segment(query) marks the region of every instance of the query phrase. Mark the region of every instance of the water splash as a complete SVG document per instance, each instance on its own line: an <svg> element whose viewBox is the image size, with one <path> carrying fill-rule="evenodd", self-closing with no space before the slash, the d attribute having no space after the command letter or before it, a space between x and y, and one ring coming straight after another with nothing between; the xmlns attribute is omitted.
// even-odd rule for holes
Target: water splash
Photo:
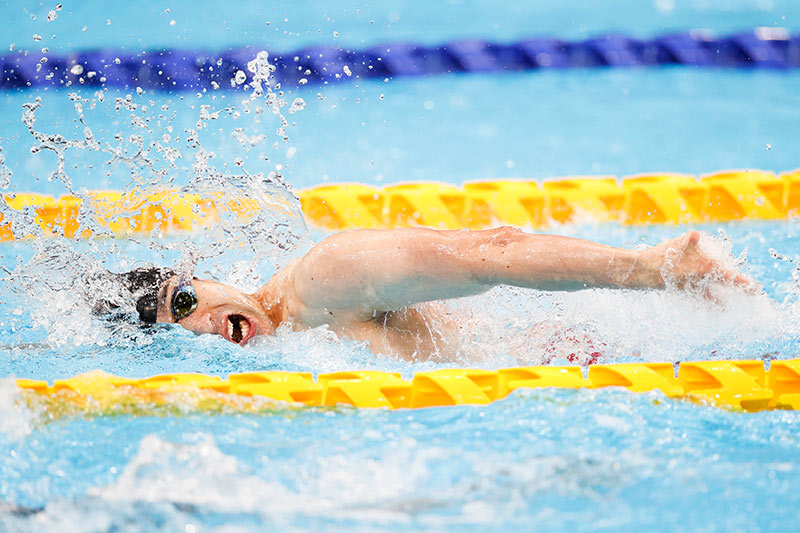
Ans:
<svg viewBox="0 0 800 533"><path fill-rule="evenodd" d="M259 478L245 473L236 459L221 452L210 436L196 444L179 444L166 441L155 435L149 435L141 441L136 455L125 468L114 484L108 487L90 489L88 494L112 501L124 501L169 502L180 504L207 506L221 510L255 511L261 509L267 500L281 508L299 510L303 507L285 487L268 483ZM315 502L318 506L324 502Z"/></svg>
<svg viewBox="0 0 800 533"><path fill-rule="evenodd" d="M764 294L749 294L723 283L712 276L696 283L687 290L642 291L597 289L572 293L548 293L508 287L497 288L484 295L449 302L447 306L458 318L465 334L459 337L458 351L463 362L494 367L508 365L508 356L517 364L587 364L596 362L659 361L735 358L786 358L795 355L798 311L793 299L780 304ZM700 242L705 253L719 260L723 268L747 271L746 252L736 257L731 254L731 239L724 234L712 238L705 234Z"/></svg>
<svg viewBox="0 0 800 533"><path fill-rule="evenodd" d="M0 194L0 212L15 234L33 236L34 259L9 271L4 283L21 298L35 301L31 320L46 329L50 343L103 344L115 337L91 318L91 298L99 294L118 294L122 289L105 274L105 269L122 270L138 266L137 256L148 255L160 263L177 264L177 272L189 278L198 270L205 277L233 282L246 289L255 289L276 269L287 262L298 248L309 242L299 200L280 172L287 167L278 161L271 170L248 171L242 158L236 158L231 165L214 166L216 154L207 148L204 133L217 120L216 130L249 114L254 127L276 120L274 152L279 142L287 146L289 122L282 111L289 106L272 77L274 69L266 52L261 52L247 65L252 78L244 87L249 94L237 104L213 111L210 104L202 104L194 127L184 129L183 140L174 127L176 113L169 114L169 104L158 106L139 91L106 101L107 90L97 91L91 99L76 92L68 94L74 110L78 134L73 136L60 132L49 132L37 126L37 112L44 106L40 97L23 105L22 120L34 141L31 153L49 152L56 156L55 168L47 179L62 183L65 192L79 200L74 235L114 236L109 226L163 211L156 192L177 186L176 196L210 198L214 205L214 226L190 236L164 239L156 226L148 239L134 242L132 255L125 256L123 248L112 241L75 242L55 227L56 238L46 238L33 208L14 209ZM82 187L70 167L96 173L96 161L100 159L108 175L122 171L130 178L124 195L140 200L111 211ZM113 112L120 116L120 130L105 138L94 135L90 113ZM270 138L262 132L248 135L249 124L231 129L246 153ZM11 176L0 154L0 186L10 186ZM232 265L221 256L229 253L248 257ZM293 113L303 108L296 98L287 112ZM198 203L194 213L209 216ZM180 161L192 161L191 167L179 167ZM270 157L260 153L261 162L270 162Z"/></svg>
<svg viewBox="0 0 800 533"><path fill-rule="evenodd" d="M35 418L34 413L26 407L13 378L2 378L0 381L0 440L5 440L7 439L15 441L22 440L32 432L34 426Z"/></svg>
<svg viewBox="0 0 800 533"><path fill-rule="evenodd" d="M234 457L222 452L211 437L206 435L199 442L192 444L173 443L154 435L147 435L140 443L138 453L125 467L118 479L111 486L90 488L88 495L110 502L130 502L171 503L184 508L193 507L226 512L250 513L278 519L300 515L370 519L403 519L405 514L414 510L417 486L429 475L428 463L447 457L447 450L432 448L418 449L413 438L393 446L379 459L370 457L334 454L309 461L290 472L283 470L257 474L251 472Z"/></svg>
<svg viewBox="0 0 800 533"><path fill-rule="evenodd" d="M6 166L5 161L5 156L3 153L3 149L0 143L0 189L8 189L11 181L12 175L12 171ZM0 138L0 142L2 142L2 138Z"/></svg>

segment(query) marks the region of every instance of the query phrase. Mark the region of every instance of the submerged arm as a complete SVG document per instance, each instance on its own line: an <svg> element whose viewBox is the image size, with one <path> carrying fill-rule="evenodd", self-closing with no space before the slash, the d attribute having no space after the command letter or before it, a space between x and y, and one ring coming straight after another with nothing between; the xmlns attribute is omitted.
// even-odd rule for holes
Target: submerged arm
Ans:
<svg viewBox="0 0 800 533"><path fill-rule="evenodd" d="M478 294L501 284L545 290L576 290L593 287L640 288L662 288L666 285L660 271L667 261L671 261L672 282L681 287L690 277L704 276L719 266L697 248L698 233L694 232L644 251L617 248L569 237L529 234L510 228L481 231L444 231L416 228L391 230L363 230L337 234L322 241L297 263L293 272L294 289L306 310L333 314L337 311L355 313L365 318L380 312L394 310L419 302ZM730 271L722 276L744 284L746 279Z"/></svg>

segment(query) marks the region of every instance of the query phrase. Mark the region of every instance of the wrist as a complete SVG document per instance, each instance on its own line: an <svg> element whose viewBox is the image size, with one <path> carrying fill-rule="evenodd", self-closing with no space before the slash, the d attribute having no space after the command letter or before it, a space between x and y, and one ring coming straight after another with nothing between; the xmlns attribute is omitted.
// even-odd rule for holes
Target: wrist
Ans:
<svg viewBox="0 0 800 533"><path fill-rule="evenodd" d="M633 263L629 277L629 281L625 286L631 288L664 288L664 281L661 272L662 263L658 261L658 257L652 253L653 248L649 248L641 251L631 250L633 257Z"/></svg>

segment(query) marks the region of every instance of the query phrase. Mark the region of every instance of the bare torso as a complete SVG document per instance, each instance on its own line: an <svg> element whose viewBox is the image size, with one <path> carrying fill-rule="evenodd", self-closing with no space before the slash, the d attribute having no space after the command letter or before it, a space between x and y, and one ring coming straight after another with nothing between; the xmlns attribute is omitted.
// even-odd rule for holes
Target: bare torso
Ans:
<svg viewBox="0 0 800 533"><path fill-rule="evenodd" d="M428 303L406 308L401 310L384 313L366 322L338 325L331 328L336 334L360 341L367 341L373 352L413 361L436 360L454 360L458 355L458 337L461 328L455 318L449 315L441 303Z"/></svg>
<svg viewBox="0 0 800 533"><path fill-rule="evenodd" d="M338 336L369 344L370 350L376 353L410 361L441 360L452 360L458 356L458 342L462 327L457 317L441 301L426 302L394 311L376 313L372 316L360 316L356 313L325 310L321 313L309 313L306 307L298 303L292 284L294 265L289 265L270 280L256 295L276 326L288 322L296 329L301 330L326 325Z"/></svg>

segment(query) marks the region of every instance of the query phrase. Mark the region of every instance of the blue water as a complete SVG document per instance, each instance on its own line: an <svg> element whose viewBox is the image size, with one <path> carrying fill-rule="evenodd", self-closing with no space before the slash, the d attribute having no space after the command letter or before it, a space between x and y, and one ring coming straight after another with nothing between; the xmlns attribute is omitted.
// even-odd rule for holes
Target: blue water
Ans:
<svg viewBox="0 0 800 533"><path fill-rule="evenodd" d="M250 530L272 528L375 530L526 528L533 520L540 528L589 531L629 529L780 530L798 514L798 427L800 414L793 412L735 413L668 399L659 393L639 395L620 390L573 391L555 390L521 391L494 405L402 411L279 408L261 415L66 417L49 423L15 403L11 381L0 379L0 499L31 509L45 508L30 517L0 512L0 523L12 531L72 527L80 520L80 530L182 530L190 524L203 531L231 524ZM788 222L706 226L708 232L722 231L733 237L735 255L747 248L751 274L762 283L768 296L743 297L728 293L720 304L674 294L592 291L559 296L502 289L458 303L463 308L481 309L489 324L508 331L546 319L554 307L568 326L586 329L609 346L604 361L796 357L800 341L791 272L795 265L769 257L773 248L798 261L798 226ZM405 362L374 355L355 342L338 340L323 330L280 335L244 349L212 336L197 337L176 327L159 331L144 346L119 337L103 342L74 342L29 325L54 305L13 298L3 306L0 374L55 379L98 368L128 377L186 371L214 374L270 369L319 372L364 368L398 371L407 376L443 365ZM560 232L625 246L654 242L681 231L681 227L627 228L613 226L560 228ZM495 351L485 361L450 364L495 368L514 364ZM4 244L4 263L29 256L29 245ZM143 258L147 254L131 246L129 254Z"/></svg>
<svg viewBox="0 0 800 533"><path fill-rule="evenodd" d="M290 98L303 97L307 109L290 116L294 124L288 131L296 156L287 160L283 148L269 155L286 166L284 173L296 189L323 183L353 181L380 184L409 180L431 180L455 183L488 178L523 177L539 179L569 175L624 175L648 172L678 172L701 174L729 168L759 168L781 172L799 167L800 115L795 96L800 90L800 72L698 71L680 67L644 70L604 70L433 77L428 79L403 79L385 83L374 81L291 91ZM0 94L0 117L6 124L1 143L19 189L62 194L63 185L46 181L56 159L49 153L30 155L32 139L20 121L21 105L34 97L30 92ZM216 100L199 99L193 94L180 95L149 93L134 98L140 103L154 102L146 116L157 117L163 104L177 115L170 122L177 136L196 122L201 103L220 109L242 98L237 93L219 92ZM69 170L75 184L89 189L122 188L131 180L126 171L106 176L105 158L81 156ZM37 126L82 138L71 103L62 92L45 92ZM96 136L110 139L114 133L133 134L128 112L115 112L113 99L124 94L111 91L86 117ZM228 166L239 156L255 171L266 169L258 151L245 152L225 129L205 132L221 163ZM170 176L183 184L191 173L192 153L183 142L171 142L184 156ZM249 126L264 132L248 115L224 126ZM156 129L149 138L158 139L164 131ZM94 91L82 91L84 98L93 98Z"/></svg>
<svg viewBox="0 0 800 533"><path fill-rule="evenodd" d="M336 338L323 328L308 332L284 332L244 348L172 327L147 335L108 332L72 306L78 281L56 272L95 257L117 271L142 261L176 263L180 250L153 250L149 244L181 245L179 238L65 243L74 256L40 242L0 243L0 268L41 275L26 291L4 281L0 297L0 531L144 531L377 530L788 530L800 515L800 415L794 412L738 413L667 399L659 393L638 395L619 390L522 390L492 405L400 411L278 407L261 415L60 417L53 420L20 404L11 376L52 380L99 368L119 375L144 376L167 372L199 372L221 375L252 370L330 371L367 368L411 374L443 366L504 367L516 364L497 341L497 333L522 340L530 326L554 321L603 345L604 361L793 358L800 354L800 287L792 277L800 257L798 221L708 224L700 227L745 262L743 268L763 286L764 294L753 297L723 290L716 302L676 293L597 291L550 294L501 288L450 304L475 333L478 354L446 364L405 362L374 354L361 344ZM295 189L344 180L381 184L421 179L459 183L472 179L673 171L700 174L724 168L750 167L781 171L799 167L798 73L676 69L643 69L473 75L362 82L292 90L285 98L303 97L307 109L290 116L289 141L246 151L230 135L235 126L272 135L273 122L253 114L219 119L199 135L218 167L233 173L237 157L250 172L269 171L277 166ZM362 45L403 39L433 43L469 36L508 41L531 34L579 38L614 31L643 36L702 26L723 33L765 24L798 29L800 8L795 1L696 1L610 2L499 5L495 2L284 3L273 6L185 2L157 5L64 4L53 23L45 20L53 5L10 2L0 5L3 47L68 51L91 47L219 49L255 43L280 52L315 43ZM125 93L84 91L86 122L98 139L115 146L114 134L161 141L182 153L169 175L173 185L189 184L197 149L185 146L185 129L196 127L201 105L238 106L242 93L132 95L145 109L115 111L114 100ZM66 91L0 93L0 145L12 175L10 190L65 194L64 183L46 179L56 166L53 153L30 154L32 140L20 120L23 103L42 97L36 128L78 140L84 135ZM74 189L129 188L132 178L126 167L105 165L108 155L70 149L67 170ZM604 225L555 227L551 231L629 248L673 237L688 227ZM200 263L198 274L230 280L243 254L235 252ZM540 361L545 346L529 343L530 365ZM133 118L149 119L150 131L131 125Z"/></svg>
<svg viewBox="0 0 800 533"><path fill-rule="evenodd" d="M119 418L72 422L32 433L3 466L16 489L4 492L13 500L34 505L44 500L52 502L36 520L12 518L5 523L12 529L75 527L78 517L86 529L182 530L191 523L201 531L225 524L251 529L443 530L529 529L607 531L640 529L713 531L718 530L783 530L798 518L796 487L798 482L797 437L798 414L781 412L744 415L665 400L657 394L633 395L618 391L558 391L517 392L507 400L487 406L397 412L338 410L260 417ZM56 447L58 459L44 462L40 457L52 455Z"/></svg>
<svg viewBox="0 0 800 533"><path fill-rule="evenodd" d="M237 3L235 7L223 3L182 1L167 3L130 3L115 5L112 11L99 2L66 3L53 22L47 22L48 11L55 9L55 3L7 1L0 4L0 22L5 26L4 40L20 49L36 49L47 45L53 51L85 48L124 47L134 50L164 47L206 50L257 44L269 45L274 51L289 51L313 44L367 45L393 41L409 41L435 44L450 40L475 37L506 41L538 35L584 38L604 33L619 32L641 37L704 27L720 34L751 29L757 26L778 26L796 30L800 25L800 7L793 0L615 0L599 3L588 0L569 0L561 2L508 2L501 4L488 0L450 0L439 3L420 3L412 0L367 2L344 0L301 2ZM33 42L33 34L42 35L42 42Z"/></svg>

